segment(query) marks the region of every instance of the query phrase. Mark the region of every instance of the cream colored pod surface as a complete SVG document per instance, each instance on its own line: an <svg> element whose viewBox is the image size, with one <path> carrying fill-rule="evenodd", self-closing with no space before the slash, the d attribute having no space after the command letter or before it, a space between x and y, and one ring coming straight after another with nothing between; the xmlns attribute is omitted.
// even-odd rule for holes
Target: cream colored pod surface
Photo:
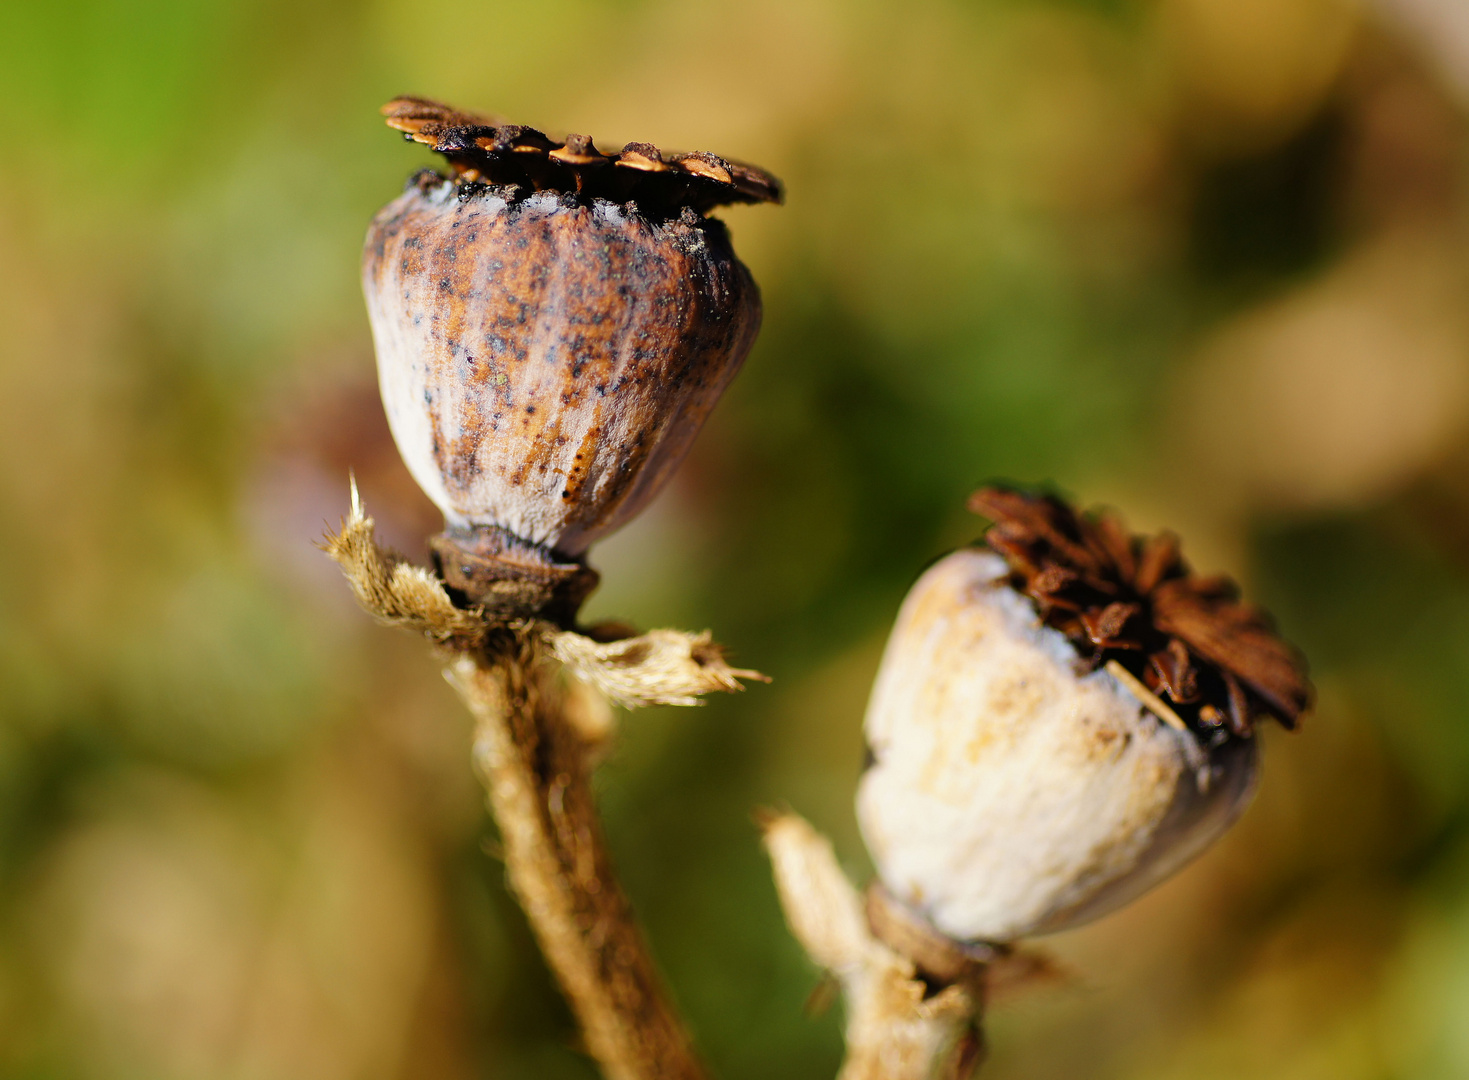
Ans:
<svg viewBox="0 0 1469 1080"><path fill-rule="evenodd" d="M866 734L874 758L860 785L856 807L865 840L889 893L959 940L1001 942L1076 925L1120 906L1176 871L1220 835L1242 812L1256 787L1256 740L1234 738L1207 752L1190 733L1165 725L1105 669L1078 676L1076 651L1061 632L1042 625L1030 600L1009 586L1006 562L989 551L966 548L930 567L907 595L886 649L866 714Z"/></svg>
<svg viewBox="0 0 1469 1080"><path fill-rule="evenodd" d="M450 182L415 184L374 218L365 250L363 280L378 359L381 392L392 433L413 476L454 526L499 526L521 539L573 557L635 515L669 479L751 348L761 320L760 295L750 274L734 255L722 223L697 216L655 221L604 200L584 204L546 191L508 202L499 188L465 193Z"/></svg>

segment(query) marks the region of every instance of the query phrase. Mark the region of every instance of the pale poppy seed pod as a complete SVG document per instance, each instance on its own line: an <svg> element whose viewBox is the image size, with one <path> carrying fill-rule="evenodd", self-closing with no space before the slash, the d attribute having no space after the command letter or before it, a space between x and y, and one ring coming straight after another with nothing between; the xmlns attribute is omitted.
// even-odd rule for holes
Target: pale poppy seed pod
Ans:
<svg viewBox="0 0 1469 1080"><path fill-rule="evenodd" d="M1083 518L1055 499L987 488L972 505L997 521L984 546L958 551L932 566L912 588L897 619L870 700L865 729L873 757L857 795L859 822L887 896L952 939L1001 943L1078 924L1112 910L1169 876L1215 840L1243 811L1255 788L1258 764L1253 721L1268 712L1291 727L1308 703L1310 691L1297 653L1274 636L1262 614L1237 602L1230 585L1190 576L1171 535L1134 540L1110 517Z"/></svg>
<svg viewBox="0 0 1469 1080"><path fill-rule="evenodd" d="M391 429L411 473L446 516L447 530L434 544L445 579L471 601L509 612L572 611L597 580L583 562L588 546L635 515L667 481L755 340L761 312L758 288L731 249L726 229L703 212L723 203L779 200L779 184L760 171L705 154L663 156L655 147L635 143L608 157L579 135L558 144L540 133L417 99L400 99L384 107L390 124L447 156L455 175L420 174L371 224L364 259L364 284L378 357L380 385Z"/></svg>

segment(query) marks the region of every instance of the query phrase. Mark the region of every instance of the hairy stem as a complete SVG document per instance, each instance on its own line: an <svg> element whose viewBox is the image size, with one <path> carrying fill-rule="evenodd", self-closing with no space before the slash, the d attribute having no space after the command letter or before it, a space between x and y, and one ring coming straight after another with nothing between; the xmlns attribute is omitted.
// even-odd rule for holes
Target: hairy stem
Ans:
<svg viewBox="0 0 1469 1080"><path fill-rule="evenodd" d="M766 849L771 857L778 893L789 927L813 960L840 981L847 1005L846 1056L838 1080L964 1080L976 1069L982 1050L979 1028L983 992L977 979L954 982L939 990L921 977L913 961L874 935L861 899L838 865L830 842L796 814L787 813L768 816L763 824Z"/></svg>
<svg viewBox="0 0 1469 1080"><path fill-rule="evenodd" d="M587 1046L610 1080L698 1080L706 1074L669 1002L610 861L590 785L593 758L606 741L611 725L608 698L630 708L654 704L695 705L706 693L739 691L743 680L769 681L757 672L731 668L710 635L658 629L639 636L596 640L533 618L506 620L456 606L437 575L381 548L353 483L350 515L321 545L342 569L361 604L381 622L422 634L451 653L446 673L476 719L475 762L502 834L509 881L583 1029Z"/></svg>
<svg viewBox="0 0 1469 1080"><path fill-rule="evenodd" d="M646 944L611 864L590 784L592 744L568 712L556 665L534 637L522 637L508 652L459 654L445 672L476 718L474 758L501 831L509 882L525 911L540 946L580 1022L588 1048L610 1080L701 1080L707 1073L694 1054L686 1030L668 1000Z"/></svg>
<svg viewBox="0 0 1469 1080"><path fill-rule="evenodd" d="M846 1056L837 1080L965 1080L975 1072L982 1050L976 1020L978 1008L970 994L950 994L950 998L933 1004L921 997L924 987L898 965L870 971L865 978L849 978L844 982L848 1012Z"/></svg>

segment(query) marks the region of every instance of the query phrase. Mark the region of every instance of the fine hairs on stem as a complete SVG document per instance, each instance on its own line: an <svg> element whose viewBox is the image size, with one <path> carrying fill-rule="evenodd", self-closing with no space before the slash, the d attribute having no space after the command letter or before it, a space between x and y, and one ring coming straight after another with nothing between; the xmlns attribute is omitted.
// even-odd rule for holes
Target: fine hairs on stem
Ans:
<svg viewBox="0 0 1469 1080"><path fill-rule="evenodd" d="M323 541L326 552L339 563L359 601L382 622L424 634L445 652L445 675L466 702L475 720L474 761L501 832L508 879L584 1033L587 1048L612 1080L697 1080L707 1075L692 1049L685 1027L670 1005L644 939L611 864L589 782L593 763L611 731L602 686L624 704L697 704L702 693L740 689L740 679L763 676L730 668L708 635L664 630L607 644L530 619L500 626L455 606L434 575L381 549L353 485L352 509L341 530Z"/></svg>
<svg viewBox="0 0 1469 1080"><path fill-rule="evenodd" d="M761 822L765 845L773 866L778 893L791 931L814 961L840 981L847 1005L846 1058L838 1080L956 1080L969 1076L980 1060L983 1047L978 1025L983 997L984 963L970 963L942 988L923 976L914 961L878 938L862 899L840 869L830 843L795 813L767 814Z"/></svg>
<svg viewBox="0 0 1469 1080"><path fill-rule="evenodd" d="M469 707L475 721L474 761L500 828L509 883L528 916L538 942L581 1023L588 1048L613 1080L635 1080L655 1076L678 1080L698 1080L706 1075L691 1048L687 1032L667 1001L645 943L610 863L589 781L591 744L568 716L555 665L539 642L525 638L507 643L506 653L491 659L460 654L449 663L445 674Z"/></svg>

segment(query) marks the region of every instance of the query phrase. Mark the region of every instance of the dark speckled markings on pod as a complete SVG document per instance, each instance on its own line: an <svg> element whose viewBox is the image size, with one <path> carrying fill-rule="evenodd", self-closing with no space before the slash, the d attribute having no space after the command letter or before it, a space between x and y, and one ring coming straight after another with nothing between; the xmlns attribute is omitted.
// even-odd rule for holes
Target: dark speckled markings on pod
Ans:
<svg viewBox="0 0 1469 1080"><path fill-rule="evenodd" d="M634 516L667 481L748 352L760 326L758 287L732 251L725 226L703 214L723 203L779 201L780 185L761 171L703 154L665 156L648 144L630 144L615 156L602 155L585 136L557 143L538 132L406 97L384 107L391 125L446 155L452 174L421 173L372 221L364 253L364 284L378 358L381 391L393 435L414 477L445 514L447 529L433 544L445 579L469 600L506 613L569 617L597 579L583 562L588 546Z"/></svg>

